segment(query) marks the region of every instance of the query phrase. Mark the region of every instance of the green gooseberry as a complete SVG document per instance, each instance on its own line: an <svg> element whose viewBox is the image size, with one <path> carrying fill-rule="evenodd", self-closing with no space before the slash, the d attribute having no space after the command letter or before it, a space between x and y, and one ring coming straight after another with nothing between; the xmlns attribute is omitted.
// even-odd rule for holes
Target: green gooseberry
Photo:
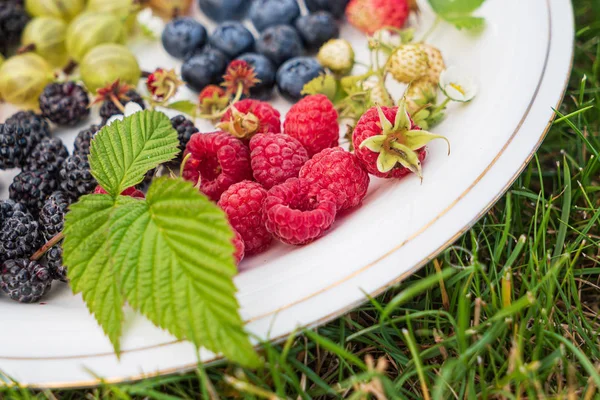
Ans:
<svg viewBox="0 0 600 400"><path fill-rule="evenodd" d="M128 83L136 87L141 76L141 70L136 58L128 48L122 45L116 44L103 44L89 51L80 63L80 72L81 78L90 92L95 93L98 89L102 88L119 80L123 83Z"/></svg>
<svg viewBox="0 0 600 400"><path fill-rule="evenodd" d="M109 13L85 12L72 21L67 31L66 40L66 48L69 55L75 61L80 62L89 51L99 45L109 43L124 43L126 38L125 28L119 18Z"/></svg>
<svg viewBox="0 0 600 400"><path fill-rule="evenodd" d="M61 67L65 65L68 59L65 43L67 25L63 20L53 17L38 17L30 21L25 28L22 37L22 50L31 50L45 59L52 65L56 67Z"/></svg>
<svg viewBox="0 0 600 400"><path fill-rule="evenodd" d="M37 108L38 98L46 86L54 80L54 76L52 68L49 63L40 56L34 53L28 53L12 57L5 61L0 68L0 92L4 100L15 105L27 108Z"/></svg>
<svg viewBox="0 0 600 400"><path fill-rule="evenodd" d="M85 0L26 0L25 3L26 10L31 16L36 17L49 16L61 19L66 21L70 21L83 11L85 7Z"/></svg>

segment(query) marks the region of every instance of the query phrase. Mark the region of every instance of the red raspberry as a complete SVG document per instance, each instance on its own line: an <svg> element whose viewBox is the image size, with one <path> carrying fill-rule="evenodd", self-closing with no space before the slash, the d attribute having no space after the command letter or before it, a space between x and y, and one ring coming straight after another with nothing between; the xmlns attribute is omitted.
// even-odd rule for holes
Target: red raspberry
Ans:
<svg viewBox="0 0 600 400"><path fill-rule="evenodd" d="M134 187L130 187L130 188L124 190L121 194L123 196L128 196L133 198L144 199L145 199L145 194ZM98 185L95 189L93 193L96 194L108 194L102 187Z"/></svg>
<svg viewBox="0 0 600 400"><path fill-rule="evenodd" d="M301 168L309 159L306 151L299 141L288 135L284 134L271 135L259 134L252 138L250 142L251 158L251 162L254 178L267 189L279 184L283 183L290 178L297 178Z"/></svg>
<svg viewBox="0 0 600 400"><path fill-rule="evenodd" d="M426 158L427 152L424 144L430 140L442 137L423 131L418 135L423 137L414 142L421 143L414 148L410 148L412 136L411 132L421 131L419 127L412 122L407 113L408 122L406 127L399 126L396 120L399 107L381 107L382 114L380 114L377 107L372 107L359 120L353 132L353 142L356 156L368 172L378 177L399 179L414 171L421 178L421 162ZM380 148L376 151L366 146L361 147L363 141L378 136L382 141ZM392 160L391 169L380 171L381 152L385 155L387 160ZM394 148L396 144L402 146L401 152ZM400 161L400 157L404 163L411 166L406 168ZM382 121L383 116L388 122Z"/></svg>
<svg viewBox="0 0 600 400"><path fill-rule="evenodd" d="M334 148L327 148L317 154L303 166L300 172L300 178L304 178L312 184L322 189L326 189L336 195L337 205L337 211L339 212L359 205L366 195L370 180L368 173L365 171L355 155L350 153L339 147Z"/></svg>
<svg viewBox="0 0 600 400"><path fill-rule="evenodd" d="M196 184L200 179L200 190L213 200L218 201L222 193L233 184L251 178L250 155L248 148L239 140L224 132L215 132L206 134L199 133L192 135L187 145L185 154L191 154L184 167L183 178Z"/></svg>
<svg viewBox="0 0 600 400"><path fill-rule="evenodd" d="M338 146L339 138L339 133L338 114L333 104L325 95L319 94L308 96L298 102L291 108L286 117L284 124L284 132L300 141L307 151L310 157L326 148Z"/></svg>
<svg viewBox="0 0 600 400"><path fill-rule="evenodd" d="M265 227L263 220L263 203L267 195L267 191L258 183L249 181L243 181L230 186L222 195L218 204L226 213L233 228L237 230L244 241L246 254L257 254L267 249L272 241L272 237Z"/></svg>
<svg viewBox="0 0 600 400"><path fill-rule="evenodd" d="M243 239L238 231L232 228L232 229L234 233L233 244L235 248L234 258L236 262L236 264L239 264L243 259L245 255L245 245Z"/></svg>
<svg viewBox="0 0 600 400"><path fill-rule="evenodd" d="M218 127L230 133L237 138L245 139L249 139L254 135L260 133L281 133L281 116L279 112L268 103L252 99L244 99L233 104L222 117L221 122Z"/></svg>
<svg viewBox="0 0 600 400"><path fill-rule="evenodd" d="M264 206L265 223L267 230L282 242L293 245L301 245L309 243L324 235L334 222L336 214L336 198L329 190L317 189L306 180L297 178L291 178L283 184L276 186L269 190Z"/></svg>

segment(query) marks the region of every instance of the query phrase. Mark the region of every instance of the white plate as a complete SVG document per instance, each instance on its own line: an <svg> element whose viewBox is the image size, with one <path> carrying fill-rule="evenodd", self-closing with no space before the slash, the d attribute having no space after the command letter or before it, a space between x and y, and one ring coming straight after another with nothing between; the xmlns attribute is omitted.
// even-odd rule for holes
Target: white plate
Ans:
<svg viewBox="0 0 600 400"><path fill-rule="evenodd" d="M470 72L479 83L480 93L473 103L465 107L453 107L448 117L435 131L446 135L452 143L452 154L447 156L444 142L432 143L424 169L425 178L422 184L413 176L398 182L373 181L365 205L338 221L327 236L309 246L294 248L281 245L242 263L244 271L236 278L243 315L250 331L263 338L277 339L288 335L297 327L321 324L351 309L365 300L365 292L375 295L414 272L462 234L503 194L525 166L543 140L553 115L552 108L560 104L569 74L573 48L573 15L570 0L488 0L478 13L487 19L487 28L481 36L471 36L447 26L440 27L430 40L443 50L449 65L456 65ZM90 372L114 382L185 370L195 365L197 358L192 344L178 341L129 310L122 340L123 355L119 361L113 354L112 348L79 296L74 297L66 285L55 285L44 305L19 305L0 295L0 370L25 385L41 387L75 387L93 385L99 382ZM139 43L134 46L146 70L178 64L155 44ZM356 49L364 49L365 37L345 25L342 35L352 41ZM0 120L4 120L13 110L4 105L0 109ZM432 17L425 9L422 26L426 29ZM284 112L290 107L284 100L277 100L276 105ZM74 132L62 132L65 143L71 143ZM0 178L6 185L13 173L2 172ZM201 352L202 361L214 360L213 354Z"/></svg>

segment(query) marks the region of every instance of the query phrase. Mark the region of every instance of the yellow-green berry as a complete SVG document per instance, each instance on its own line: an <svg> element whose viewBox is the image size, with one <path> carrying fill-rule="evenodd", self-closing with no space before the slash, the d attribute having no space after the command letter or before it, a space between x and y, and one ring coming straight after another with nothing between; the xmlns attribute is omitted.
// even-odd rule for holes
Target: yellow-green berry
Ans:
<svg viewBox="0 0 600 400"><path fill-rule="evenodd" d="M336 74L344 75L349 73L352 69L354 65L354 58L355 56L354 51L351 45L347 40L341 39L332 39L325 43L320 49L317 56L319 63L324 67L329 69Z"/></svg>
<svg viewBox="0 0 600 400"><path fill-rule="evenodd" d="M4 100L10 103L26 108L36 108L39 96L47 85L54 79L52 68L48 62L38 55L33 53L27 53L12 57L4 62L0 69L0 91Z"/></svg>
<svg viewBox="0 0 600 400"><path fill-rule="evenodd" d="M65 43L66 39L67 24L64 20L53 17L38 17L30 21L23 32L22 39L22 45L24 49L29 49L42 57L55 67L61 67L65 65L68 59Z"/></svg>
<svg viewBox="0 0 600 400"><path fill-rule="evenodd" d="M106 86L118 80L122 83L128 83L136 87L141 76L141 70L136 58L129 49L122 45L116 44L105 44L97 47L88 52L80 64L80 73L82 79L89 91L93 93L98 89Z"/></svg>
<svg viewBox="0 0 600 400"><path fill-rule="evenodd" d="M109 43L124 43L126 36L125 29L119 18L111 14L107 13L86 12L77 17L69 26L67 33L67 50L71 58L79 63L90 50L102 44Z"/></svg>
<svg viewBox="0 0 600 400"><path fill-rule="evenodd" d="M429 59L426 51L420 44L403 44L394 51L387 62L386 71L391 74L394 78L396 80L403 83L409 83L424 76L428 73L429 65Z"/></svg>

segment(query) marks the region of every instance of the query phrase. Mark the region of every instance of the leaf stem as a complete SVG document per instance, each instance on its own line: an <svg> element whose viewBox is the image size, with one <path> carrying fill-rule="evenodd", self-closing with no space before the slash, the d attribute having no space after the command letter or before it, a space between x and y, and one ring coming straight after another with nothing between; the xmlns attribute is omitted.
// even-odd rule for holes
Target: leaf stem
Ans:
<svg viewBox="0 0 600 400"><path fill-rule="evenodd" d="M424 35L419 42L420 43L424 43L431 35L437 28L440 22L441 22L441 18L438 16L437 15L435 20L429 29Z"/></svg>
<svg viewBox="0 0 600 400"><path fill-rule="evenodd" d="M65 238L63 232L60 232L53 237L46 243L37 251L30 257L30 260L34 261L38 261L45 253Z"/></svg>

